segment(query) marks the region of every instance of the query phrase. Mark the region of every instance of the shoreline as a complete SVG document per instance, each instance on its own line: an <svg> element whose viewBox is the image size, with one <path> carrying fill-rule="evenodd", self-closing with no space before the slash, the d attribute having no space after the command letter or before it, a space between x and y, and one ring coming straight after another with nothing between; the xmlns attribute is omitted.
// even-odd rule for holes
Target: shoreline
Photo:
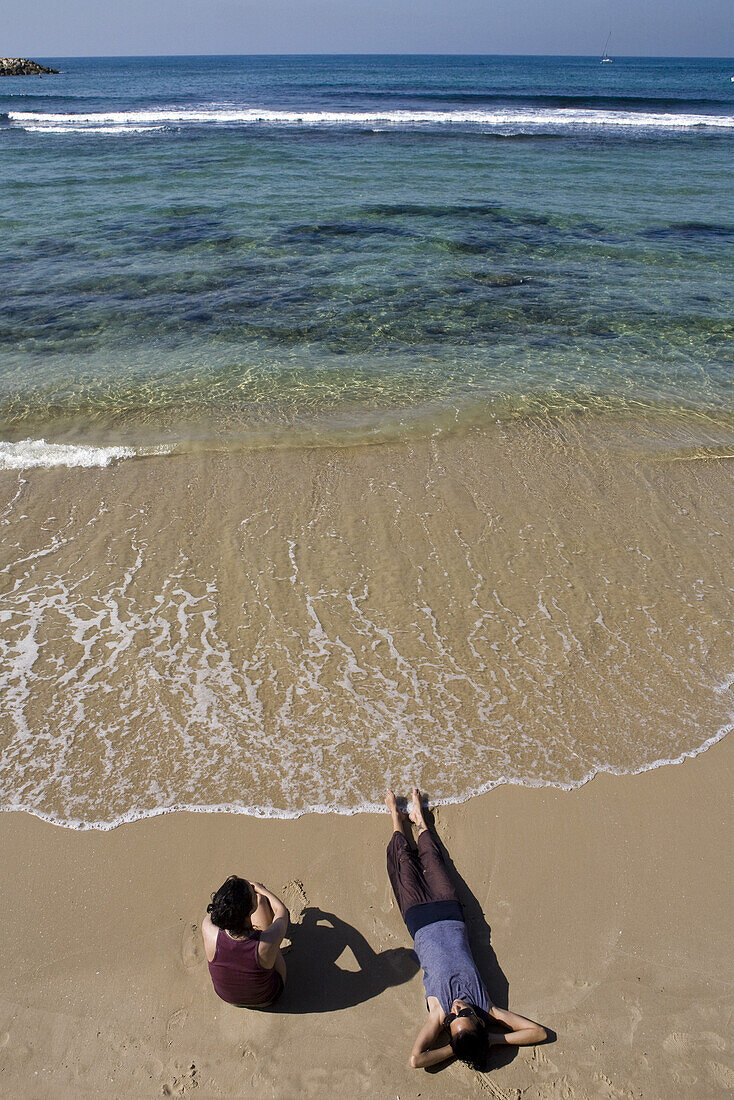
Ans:
<svg viewBox="0 0 734 1100"><path fill-rule="evenodd" d="M12 1096L261 1096L282 1100L337 1090L347 1095L406 1100L491 1095L502 1100L668 1099L672 1094L707 1100L728 1095L734 1082L734 1064L724 1036L732 984L725 979L734 955L727 931L733 885L729 869L732 833L729 809L734 741L728 737L684 766L619 777L605 776L572 792L504 786L460 806L439 806L435 824L459 874L472 945L492 996L552 1028L558 1039L479 1075L458 1064L434 1075L408 1069L407 1054L421 1017L421 982L405 951L411 944L390 895L383 859L390 826L386 815L315 815L293 822L217 814L169 814L104 833L55 829L20 811L0 818L8 860L0 901L5 927L0 1015L1 1079ZM287 992L279 1008L266 1014L237 1010L215 999L201 949L199 925L209 893L233 869L263 881L285 896L294 917Z"/></svg>
<svg viewBox="0 0 734 1100"><path fill-rule="evenodd" d="M281 809L241 806L236 804L204 805L183 804L149 810L131 811L109 822L61 820L43 812L21 806L0 806L0 813L17 813L26 814L54 827L74 832L108 832L139 822L175 814L221 814L264 821L293 821L312 816L353 817L359 815L375 815L384 813L384 805L380 803L364 803L350 809L329 805L312 806L290 811ZM538 790L545 789L570 793L580 790L601 776L620 778L634 777L653 771L683 764L707 752L727 737L734 729L734 721L727 724L696 748L681 753L676 757L645 764L634 770L617 771L612 768L598 767L576 784L571 784L515 779L502 779L485 784L460 796L430 800L433 807L461 806L504 787ZM727 682L722 685L722 691L732 685Z"/></svg>
<svg viewBox="0 0 734 1100"><path fill-rule="evenodd" d="M3 574L6 646L0 668L5 730L11 735L1 777L7 803L68 823L109 824L162 809L227 807L256 813L357 811L379 804L386 775L399 784L416 778L435 803L450 803L503 783L578 786L599 770L627 774L696 752L731 728L730 559L732 482L724 463L667 463L589 452L585 435L538 430L423 444L419 447L317 452L232 456L122 463L109 469L36 471L0 478L5 496Z"/></svg>
<svg viewBox="0 0 734 1100"><path fill-rule="evenodd" d="M346 401L342 410L326 406L310 419L287 419L293 408L286 402L278 416L276 404L270 407L271 420L246 420L240 410L229 420L226 407L211 406L198 421L189 409L180 409L179 416L146 423L142 418L106 422L90 418L91 409L64 409L57 419L15 421L7 417L0 443L0 471L21 473L25 471L109 467L125 461L155 458L188 459L269 451L294 455L310 451L348 452L368 448L420 447L426 441L459 442L484 436L510 439L521 431L576 432L587 447L625 451L640 458L677 461L697 459L728 460L734 436L734 416L724 404L701 405L692 397L665 400L654 395L642 396L635 407L613 391L586 392L570 390L561 395L542 388L531 394L488 391L467 401L444 394L439 402L377 407Z"/></svg>

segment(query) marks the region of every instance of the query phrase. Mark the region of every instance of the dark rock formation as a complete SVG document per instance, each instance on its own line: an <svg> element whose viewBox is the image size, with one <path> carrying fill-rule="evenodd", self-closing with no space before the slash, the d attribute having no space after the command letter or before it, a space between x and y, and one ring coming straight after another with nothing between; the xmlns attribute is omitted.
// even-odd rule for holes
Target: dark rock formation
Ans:
<svg viewBox="0 0 734 1100"><path fill-rule="evenodd" d="M4 76L58 74L59 71L39 64L31 60L22 58L0 58L0 77Z"/></svg>

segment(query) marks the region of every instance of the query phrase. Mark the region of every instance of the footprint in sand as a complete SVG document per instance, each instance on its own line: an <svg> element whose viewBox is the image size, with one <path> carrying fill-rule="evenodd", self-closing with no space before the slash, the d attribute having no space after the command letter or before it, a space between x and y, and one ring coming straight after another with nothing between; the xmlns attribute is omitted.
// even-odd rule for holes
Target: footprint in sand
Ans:
<svg viewBox="0 0 734 1100"><path fill-rule="evenodd" d="M281 896L290 913L290 924L299 925L303 918L304 911L308 904L308 899L301 881L294 879L285 884L281 890ZM290 937L285 937L281 945L281 951L287 951L293 945Z"/></svg>
<svg viewBox="0 0 734 1100"><path fill-rule="evenodd" d="M713 1079L717 1087L721 1089L722 1094L734 1093L734 1069L722 1063L716 1062L710 1062L707 1067L710 1075Z"/></svg>
<svg viewBox="0 0 734 1100"><path fill-rule="evenodd" d="M380 907L383 913L387 913L391 911L395 908L394 897L392 889L389 885L385 885L382 903Z"/></svg>
<svg viewBox="0 0 734 1100"><path fill-rule="evenodd" d="M290 912L291 923L296 924L301 924L304 911L309 903L302 882L298 880L291 880L282 887L281 894L283 900Z"/></svg>
<svg viewBox="0 0 734 1100"><path fill-rule="evenodd" d="M162 1086L162 1094L165 1096L180 1096L185 1094L192 1089L198 1088L199 1083L198 1079L196 1065L192 1063L188 1070L183 1073L179 1076L174 1076Z"/></svg>
<svg viewBox="0 0 734 1100"><path fill-rule="evenodd" d="M598 1073L593 1077L599 1083L604 1092L599 1094L604 1096L604 1100L634 1100L634 1093L628 1089L622 1086L616 1086L608 1076L602 1073Z"/></svg>
<svg viewBox="0 0 734 1100"><path fill-rule="evenodd" d="M205 959L203 944L198 924L192 923L187 925L183 935L182 942L181 952L183 964L187 969L191 969L203 963Z"/></svg>
<svg viewBox="0 0 734 1100"><path fill-rule="evenodd" d="M186 1008L182 1008L172 1013L167 1022L167 1031L172 1032L183 1028L188 1018L188 1011Z"/></svg>
<svg viewBox="0 0 734 1100"><path fill-rule="evenodd" d="M577 1094L566 1076L562 1076L554 1081L540 1083L532 1086L527 1090L523 1090L522 1095L535 1100L571 1100Z"/></svg>
<svg viewBox="0 0 734 1100"><path fill-rule="evenodd" d="M668 1054L675 1055L679 1055L685 1057L689 1053L692 1037L687 1034L679 1032L671 1032L662 1043L663 1048Z"/></svg>

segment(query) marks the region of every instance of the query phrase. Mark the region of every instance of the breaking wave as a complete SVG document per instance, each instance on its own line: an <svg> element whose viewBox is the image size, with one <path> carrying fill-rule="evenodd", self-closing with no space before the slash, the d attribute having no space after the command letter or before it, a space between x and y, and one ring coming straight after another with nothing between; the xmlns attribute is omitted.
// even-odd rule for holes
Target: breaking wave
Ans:
<svg viewBox="0 0 734 1100"><path fill-rule="evenodd" d="M47 442L43 439L28 439L18 442L0 442L0 470L21 470L35 468L68 467L88 468L93 467L106 467L115 461L143 456L167 454L172 449L165 445L145 448L61 444Z"/></svg>
<svg viewBox="0 0 734 1100"><path fill-rule="evenodd" d="M399 130L403 129L461 127L501 133L520 128L526 133L647 132L729 131L734 129L734 115L632 110L607 110L564 107L471 109L309 110L279 110L254 106L244 108L213 105L197 108L156 107L129 111L63 113L28 111L9 111L10 123L32 132L109 133L137 132L174 126L275 127L309 127L314 128L379 126Z"/></svg>

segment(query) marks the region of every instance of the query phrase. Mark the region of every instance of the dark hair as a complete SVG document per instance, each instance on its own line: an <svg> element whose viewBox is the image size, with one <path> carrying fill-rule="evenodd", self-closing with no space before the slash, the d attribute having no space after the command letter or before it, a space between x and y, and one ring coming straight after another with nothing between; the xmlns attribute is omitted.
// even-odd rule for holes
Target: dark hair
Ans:
<svg viewBox="0 0 734 1100"><path fill-rule="evenodd" d="M482 1022L478 1022L476 1027L464 1028L455 1035L450 1035L450 1044L455 1057L475 1068L486 1052L487 1046L486 1028Z"/></svg>
<svg viewBox="0 0 734 1100"><path fill-rule="evenodd" d="M253 894L250 882L233 874L224 883L212 896L211 902L206 908L216 926L237 935L245 934L252 930L251 917L253 910L252 898Z"/></svg>

